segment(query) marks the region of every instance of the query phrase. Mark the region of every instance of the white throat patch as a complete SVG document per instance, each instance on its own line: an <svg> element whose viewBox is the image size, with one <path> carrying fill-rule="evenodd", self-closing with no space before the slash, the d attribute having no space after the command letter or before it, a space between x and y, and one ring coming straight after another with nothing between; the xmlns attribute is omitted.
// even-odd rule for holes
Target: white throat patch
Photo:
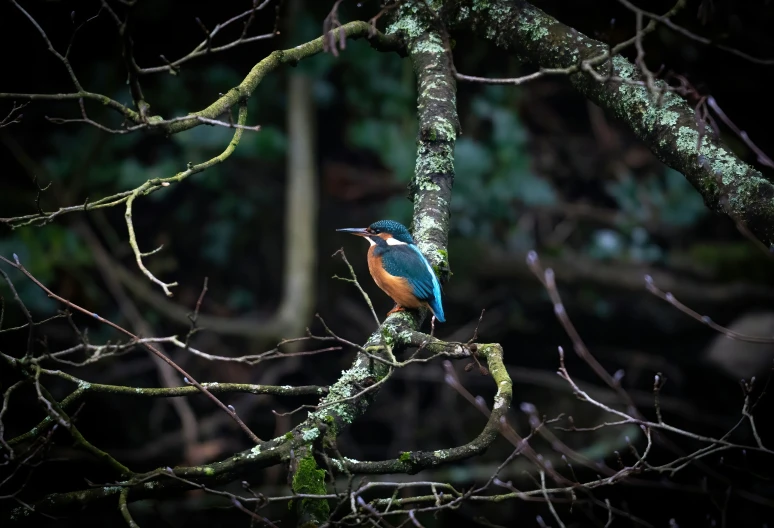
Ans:
<svg viewBox="0 0 774 528"><path fill-rule="evenodd" d="M386 241L387 245L394 246L403 245L407 245L406 243L399 240L395 238L391 237L392 238L387 238Z"/></svg>

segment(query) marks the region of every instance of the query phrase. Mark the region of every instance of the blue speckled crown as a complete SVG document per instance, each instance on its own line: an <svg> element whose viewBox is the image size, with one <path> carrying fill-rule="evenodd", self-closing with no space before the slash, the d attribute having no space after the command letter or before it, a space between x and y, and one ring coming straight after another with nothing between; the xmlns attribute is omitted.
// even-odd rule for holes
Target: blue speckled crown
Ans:
<svg viewBox="0 0 774 528"><path fill-rule="evenodd" d="M385 232L391 234L395 239L408 244L414 244L414 240L406 227L398 222L391 220L381 220L370 224L369 229L377 232Z"/></svg>

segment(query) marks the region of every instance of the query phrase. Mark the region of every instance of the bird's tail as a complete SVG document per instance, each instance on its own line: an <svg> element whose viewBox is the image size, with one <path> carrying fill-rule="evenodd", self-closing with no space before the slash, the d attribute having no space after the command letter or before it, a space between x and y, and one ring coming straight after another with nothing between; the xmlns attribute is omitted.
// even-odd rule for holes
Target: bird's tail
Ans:
<svg viewBox="0 0 774 528"><path fill-rule="evenodd" d="M433 298L428 303L429 307L438 321L442 323L445 322L445 318L442 305L439 299Z"/></svg>

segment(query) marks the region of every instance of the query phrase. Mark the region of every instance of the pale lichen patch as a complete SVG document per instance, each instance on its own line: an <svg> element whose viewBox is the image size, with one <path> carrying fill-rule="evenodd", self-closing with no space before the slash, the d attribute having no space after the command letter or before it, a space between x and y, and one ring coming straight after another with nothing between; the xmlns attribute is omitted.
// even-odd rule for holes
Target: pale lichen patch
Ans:
<svg viewBox="0 0 774 528"><path fill-rule="evenodd" d="M320 433L319 429L317 428L311 428L311 429L303 431L302 434L303 441L310 442L314 440L319 437Z"/></svg>
<svg viewBox="0 0 774 528"><path fill-rule="evenodd" d="M415 42L411 51L418 53L422 53L441 54L445 52L445 47L440 37L436 33L431 33L425 38Z"/></svg>
<svg viewBox="0 0 774 528"><path fill-rule="evenodd" d="M355 402L348 401L344 402L340 401L353 396L356 392L355 386L360 384L372 375L369 369L356 365L349 369L344 371L338 381L330 387L328 395L320 401L320 410L309 413L309 417L315 420L322 421L326 421L326 417L332 413L336 415L347 424L351 423L355 416Z"/></svg>
<svg viewBox="0 0 774 528"><path fill-rule="evenodd" d="M663 126L672 126L676 124L680 116L677 112L667 111L662 112L662 113L659 119L659 123Z"/></svg>

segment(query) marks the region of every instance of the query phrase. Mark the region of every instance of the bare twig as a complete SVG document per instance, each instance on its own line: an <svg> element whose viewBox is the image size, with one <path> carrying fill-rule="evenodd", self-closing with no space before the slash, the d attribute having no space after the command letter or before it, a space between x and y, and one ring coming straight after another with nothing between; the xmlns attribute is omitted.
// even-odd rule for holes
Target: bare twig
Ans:
<svg viewBox="0 0 774 528"><path fill-rule="evenodd" d="M334 278L347 282L353 283L357 288L363 297L371 312L378 327L381 323L375 311L372 301L360 284L352 266L349 262L342 247L331 256L334 256L340 254L342 259L347 266L352 277L351 279L340 277L334 274Z"/></svg>
<svg viewBox="0 0 774 528"><path fill-rule="evenodd" d="M731 54L753 63L761 65L774 65L774 59L764 59L758 58L743 52L735 48L714 42L710 39L696 34L683 27L676 24L671 19L672 14L659 15L639 8L627 0L617 0L623 5L632 11L664 25L690 39L706 45L711 45ZM684 4L684 0L678 2Z"/></svg>
<svg viewBox="0 0 774 528"><path fill-rule="evenodd" d="M143 342L142 346L176 370L193 385L206 395L218 406L225 411L256 444L262 442L247 426L236 413L233 408L230 408L224 404L207 389L197 381L181 367L149 343ZM139 340L139 337L122 327L55 294L32 275L26 269L16 258L16 262L12 262L0 255L0 259L20 271L47 294L51 298L73 309L90 316L102 323L107 325L135 340Z"/></svg>
<svg viewBox="0 0 774 528"><path fill-rule="evenodd" d="M11 109L8 113L4 118L0 119L0 128L14 124L20 123L23 117L23 114L19 112L30 103L27 102L19 103L18 104L15 100Z"/></svg>
<svg viewBox="0 0 774 528"><path fill-rule="evenodd" d="M671 292L664 292L656 286L655 282L650 275L645 275L644 280L646 289L651 293L667 302L685 314L729 338L740 341L764 344L770 344L774 343L774 338L770 337L748 335L733 331L716 323L708 316L700 314L679 301Z"/></svg>

